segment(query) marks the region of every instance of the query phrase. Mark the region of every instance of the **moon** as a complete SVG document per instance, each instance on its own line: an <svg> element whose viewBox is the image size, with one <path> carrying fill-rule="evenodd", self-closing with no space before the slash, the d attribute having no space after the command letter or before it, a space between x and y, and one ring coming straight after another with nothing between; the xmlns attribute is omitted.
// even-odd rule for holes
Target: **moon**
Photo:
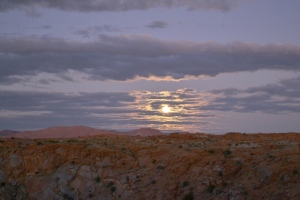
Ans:
<svg viewBox="0 0 300 200"><path fill-rule="evenodd" d="M166 106L163 107L162 110L163 113L169 113L171 111L170 107L166 105Z"/></svg>

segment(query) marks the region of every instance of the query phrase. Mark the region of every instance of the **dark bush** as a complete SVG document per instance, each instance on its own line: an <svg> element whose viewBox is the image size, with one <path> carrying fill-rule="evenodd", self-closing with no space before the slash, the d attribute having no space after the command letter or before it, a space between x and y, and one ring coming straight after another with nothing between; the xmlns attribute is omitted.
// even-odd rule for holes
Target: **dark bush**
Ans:
<svg viewBox="0 0 300 200"><path fill-rule="evenodd" d="M224 151L223 150L223 154L226 156L228 156L232 154L232 151L228 149Z"/></svg>
<svg viewBox="0 0 300 200"><path fill-rule="evenodd" d="M207 189L208 192L211 193L214 191L215 187L214 185L209 185Z"/></svg>
<svg viewBox="0 0 300 200"><path fill-rule="evenodd" d="M114 186L113 186L109 188L111 189L110 190L112 193L116 191L118 189Z"/></svg>
<svg viewBox="0 0 300 200"><path fill-rule="evenodd" d="M101 180L99 176L94 179L96 183L99 183Z"/></svg>
<svg viewBox="0 0 300 200"><path fill-rule="evenodd" d="M194 200L194 197L193 192L190 192L184 196L183 200Z"/></svg>

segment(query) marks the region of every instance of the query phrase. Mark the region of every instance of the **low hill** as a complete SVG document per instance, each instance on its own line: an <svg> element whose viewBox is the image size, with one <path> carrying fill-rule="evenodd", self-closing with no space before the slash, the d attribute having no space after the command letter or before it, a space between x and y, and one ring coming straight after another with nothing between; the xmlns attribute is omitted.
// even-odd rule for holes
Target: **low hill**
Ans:
<svg viewBox="0 0 300 200"><path fill-rule="evenodd" d="M15 137L22 138L29 138L33 139L36 138L68 138L85 137L98 135L109 134L115 134L118 132L105 130L100 130L88 127L82 126L74 126L72 127L52 127L44 129L32 131L29 131L21 132L15 135Z"/></svg>
<svg viewBox="0 0 300 200"><path fill-rule="evenodd" d="M9 130L4 130L0 131L0 137L14 137L18 132L19 134L19 131Z"/></svg>
<svg viewBox="0 0 300 200"><path fill-rule="evenodd" d="M31 131L17 132L13 134L14 137L21 138L36 139L41 138L39 139L46 138L68 138L87 137L99 135L116 135L137 136L147 136L162 135L162 133L158 130L153 129L149 128L144 128L126 132L120 132L109 130L103 130L82 126L76 126L68 127L62 126L64 127L52 127L44 129ZM8 131L5 131L6 135L4 136L12 136L12 132L10 135Z"/></svg>

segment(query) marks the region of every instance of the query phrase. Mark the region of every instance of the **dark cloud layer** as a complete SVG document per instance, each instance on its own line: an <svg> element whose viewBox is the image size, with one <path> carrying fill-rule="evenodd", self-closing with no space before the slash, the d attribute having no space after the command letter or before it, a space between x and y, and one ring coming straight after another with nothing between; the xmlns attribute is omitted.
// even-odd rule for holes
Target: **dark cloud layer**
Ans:
<svg viewBox="0 0 300 200"><path fill-rule="evenodd" d="M253 87L243 90L233 88L227 89L207 91L215 96L215 97L211 99L209 104L202 107L199 109L213 111L211 110L223 111L246 112L276 113L300 113L300 77L289 79L283 80L277 84L270 84L263 86L257 87Z"/></svg>
<svg viewBox="0 0 300 200"><path fill-rule="evenodd" d="M33 0L29 1L21 0L0 0L0 11L4 11L12 9L21 8L42 7L47 8L51 8L70 11L81 11L85 12L96 11L119 11L138 10L142 10L159 7L165 7L169 8L176 7L185 7L191 10L217 10L226 11L231 9L235 7L239 0L175 0L113 0L90 0L78 1L62 0L58 1L50 0Z"/></svg>
<svg viewBox="0 0 300 200"><path fill-rule="evenodd" d="M136 109L132 109L127 105L129 105L135 102L135 98L127 93L110 93L106 92L92 93L66 94L61 93L39 92L5 91L0 91L0 126L2 129L13 128L38 128L61 125L69 125L84 124L92 126L107 126L112 125L118 121L122 122L123 124L128 121L125 115L129 113L135 113Z"/></svg>
<svg viewBox="0 0 300 200"><path fill-rule="evenodd" d="M235 42L227 44L220 44L212 42L199 43L184 41L162 41L147 35L131 36L113 36L101 35L98 41L92 42L79 42L56 38L41 38L35 37L14 39L16 38L0 38L0 82L3 84L10 84L16 81L36 75L43 72L55 74L63 74L68 72L68 70L73 70L87 74L88 79L97 80L125 80L154 77L164 78L181 79L190 77L197 77L201 75L215 76L222 73L227 73L262 70L292 70L299 71L300 67L300 47L298 46L273 44L263 45L239 42Z"/></svg>
<svg viewBox="0 0 300 200"><path fill-rule="evenodd" d="M154 21L147 25L148 28L166 28L168 25L168 23L164 21Z"/></svg>
<svg viewBox="0 0 300 200"><path fill-rule="evenodd" d="M300 113L300 77L295 78L283 80L276 84L269 84L264 86L247 88L248 89L227 88L218 90L204 91L199 92L191 89L180 89L176 91L148 92L150 91L118 92L106 92L69 94L49 92L29 92L0 90L0 129L30 129L61 125L87 125L87 126L117 129L123 129L130 126L130 130L144 125L155 128L162 128L176 130L186 130L191 129L200 131L203 126L210 126L214 119L218 118L221 113L229 111L243 113L252 113L256 112L273 114ZM171 108L171 113L162 113L161 108L167 105Z"/></svg>

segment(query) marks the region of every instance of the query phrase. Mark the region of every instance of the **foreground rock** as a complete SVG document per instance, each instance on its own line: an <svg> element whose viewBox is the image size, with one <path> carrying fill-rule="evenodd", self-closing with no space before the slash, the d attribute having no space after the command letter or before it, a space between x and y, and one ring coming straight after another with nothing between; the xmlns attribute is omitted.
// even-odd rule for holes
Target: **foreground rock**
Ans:
<svg viewBox="0 0 300 200"><path fill-rule="evenodd" d="M161 199L165 200L182 199L293 199L300 199L300 134L293 133L285 134L252 134L246 135L233 133L220 136L216 135L194 134L177 134L143 137L138 136L102 135L84 138L62 139L0 139L0 199L105 199Z"/></svg>

